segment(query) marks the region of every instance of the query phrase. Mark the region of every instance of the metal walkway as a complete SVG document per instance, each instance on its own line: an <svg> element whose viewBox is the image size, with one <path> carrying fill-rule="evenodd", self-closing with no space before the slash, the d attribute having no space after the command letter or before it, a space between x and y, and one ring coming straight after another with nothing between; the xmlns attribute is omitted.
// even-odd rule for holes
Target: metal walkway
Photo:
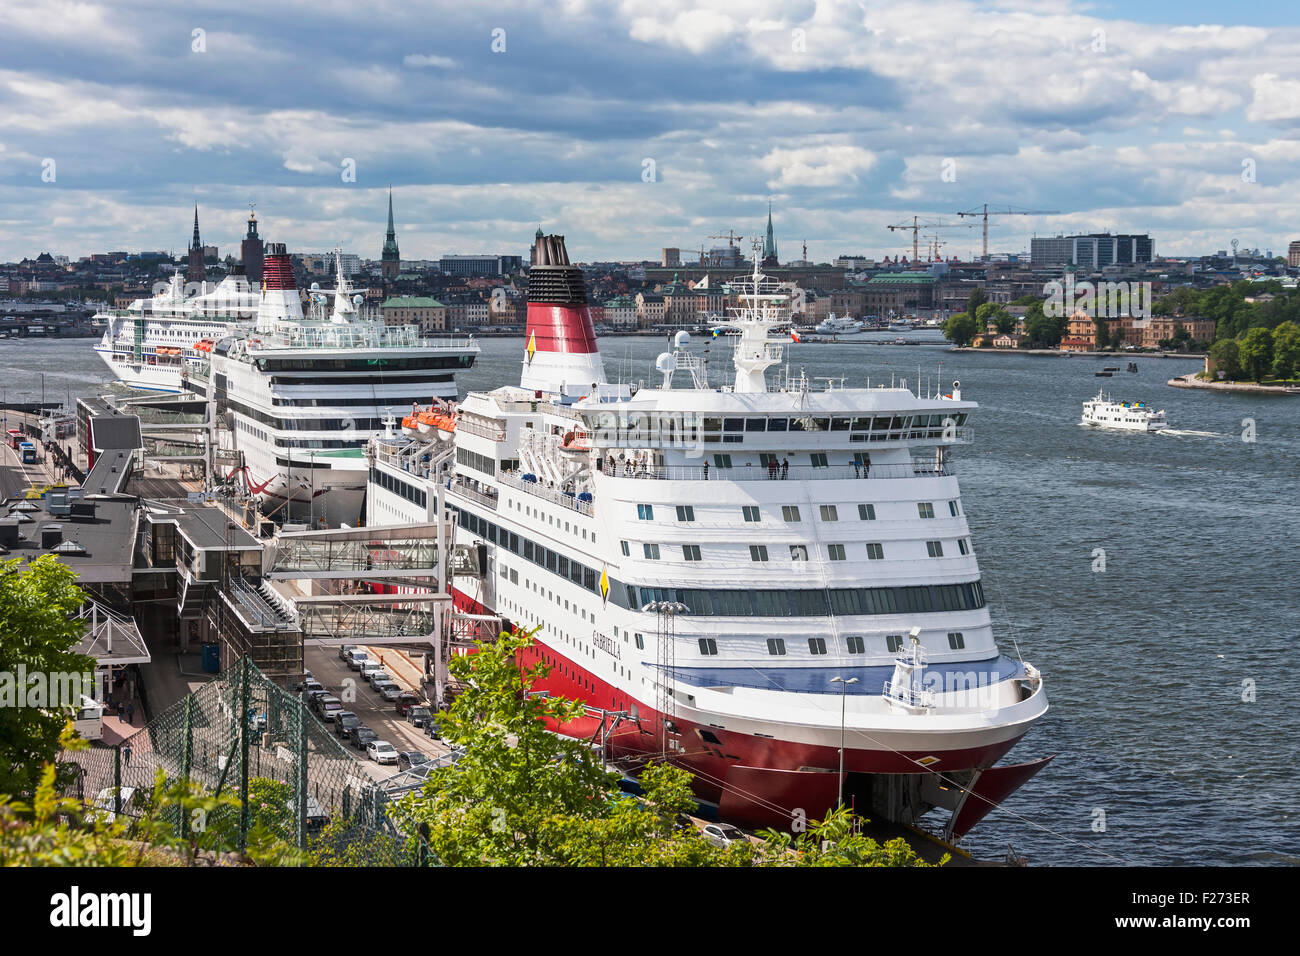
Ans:
<svg viewBox="0 0 1300 956"><path fill-rule="evenodd" d="M318 595L295 597L293 601L305 644L336 646L343 643L374 645L431 643L436 640L440 620L451 599L449 595L432 592L424 594L349 595Z"/></svg>

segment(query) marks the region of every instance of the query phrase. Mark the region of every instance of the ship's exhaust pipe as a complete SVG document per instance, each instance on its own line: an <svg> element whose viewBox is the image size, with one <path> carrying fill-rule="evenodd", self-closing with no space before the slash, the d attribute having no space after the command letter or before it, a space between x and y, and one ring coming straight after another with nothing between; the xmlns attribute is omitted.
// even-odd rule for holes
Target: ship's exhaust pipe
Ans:
<svg viewBox="0 0 1300 956"><path fill-rule="evenodd" d="M526 340L521 383L522 387L551 392L580 390L584 394L593 385L606 383L581 270L571 265L563 235L538 236L532 250L529 275Z"/></svg>

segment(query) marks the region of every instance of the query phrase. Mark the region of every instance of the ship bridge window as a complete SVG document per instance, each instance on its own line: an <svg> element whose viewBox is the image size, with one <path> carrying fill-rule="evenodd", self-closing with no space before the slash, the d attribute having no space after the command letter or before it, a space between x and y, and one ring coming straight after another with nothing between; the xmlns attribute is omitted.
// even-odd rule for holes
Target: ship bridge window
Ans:
<svg viewBox="0 0 1300 956"><path fill-rule="evenodd" d="M788 430L788 420L785 418L773 418L768 420L767 429L770 432L784 432Z"/></svg>
<svg viewBox="0 0 1300 956"><path fill-rule="evenodd" d="M767 422L765 418L754 417L745 419L745 431L750 432L761 432L766 430Z"/></svg>
<svg viewBox="0 0 1300 956"><path fill-rule="evenodd" d="M850 419L846 418L834 418L831 422L831 431L846 431L850 429Z"/></svg>
<svg viewBox="0 0 1300 956"><path fill-rule="evenodd" d="M888 431L891 425L891 419L887 417L876 417L872 419L871 431Z"/></svg>
<svg viewBox="0 0 1300 956"><path fill-rule="evenodd" d="M741 418L726 418L724 421L724 431L729 432L736 432L743 431L745 419Z"/></svg>
<svg viewBox="0 0 1300 956"><path fill-rule="evenodd" d="M715 433L722 431L722 419L707 417L703 419L703 431L707 433Z"/></svg>

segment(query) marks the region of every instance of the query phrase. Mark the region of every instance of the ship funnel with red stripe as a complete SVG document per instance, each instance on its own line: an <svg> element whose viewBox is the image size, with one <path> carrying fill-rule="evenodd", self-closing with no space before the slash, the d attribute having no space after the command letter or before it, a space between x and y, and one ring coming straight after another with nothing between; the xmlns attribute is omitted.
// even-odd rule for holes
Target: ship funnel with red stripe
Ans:
<svg viewBox="0 0 1300 956"><path fill-rule="evenodd" d="M527 331L521 385L526 388L551 392L571 391L607 382L599 352L581 270L570 264L563 235L538 236L533 248L528 283Z"/></svg>
<svg viewBox="0 0 1300 956"><path fill-rule="evenodd" d="M277 322L303 322L303 316L299 293L297 289L293 265L284 243L267 243L263 269L263 285L257 323L259 330L270 331Z"/></svg>

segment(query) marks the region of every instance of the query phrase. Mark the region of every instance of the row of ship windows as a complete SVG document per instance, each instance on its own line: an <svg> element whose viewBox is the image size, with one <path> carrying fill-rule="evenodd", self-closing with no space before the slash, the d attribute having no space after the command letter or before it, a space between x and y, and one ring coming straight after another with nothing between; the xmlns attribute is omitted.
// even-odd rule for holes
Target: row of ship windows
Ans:
<svg viewBox="0 0 1300 956"><path fill-rule="evenodd" d="M926 428L962 427L966 422L968 413L949 415L939 414L908 416L842 417L800 417L796 418L770 417L725 418L705 417L698 419L698 430L703 433L705 440L717 440L717 433L731 433L736 436L758 432L817 432L821 431L894 432ZM590 426L604 431L669 433L674 431L691 432L696 431L697 423L671 414L641 416L632 413L619 421L611 413L604 413Z"/></svg>
<svg viewBox="0 0 1300 956"><path fill-rule="evenodd" d="M399 496L423 509L427 507L427 495L425 491L405 481L377 468L372 466L370 470L369 479L371 484L375 484Z"/></svg>
<svg viewBox="0 0 1300 956"><path fill-rule="evenodd" d="M244 419L236 419L236 427L259 438L263 441L269 443L271 439L268 433L263 429Z"/></svg>
<svg viewBox="0 0 1300 956"><path fill-rule="evenodd" d="M717 589L641 587L623 583L532 541L524 539L463 508L457 508L458 526L603 598L607 595L600 579L604 576L608 599L623 609L638 610L655 600L682 603L689 609L686 613L699 616L773 616L784 617L918 613L973 610L986 606L979 580L955 584L879 587L783 589Z"/></svg>
<svg viewBox="0 0 1300 956"><path fill-rule="evenodd" d="M842 543L826 544L828 561L843 561L847 559L846 545ZM702 562L701 546L692 544L681 545L684 562ZM749 549L752 562L769 562L769 550L767 545L750 545ZM650 560L661 560L661 544L642 542L643 558ZM789 545L791 561L809 561L808 546L803 544ZM872 542L865 544L868 560L884 560L884 548L882 543ZM943 542L939 540L926 541L927 555L932 558L944 558ZM967 539L958 538L957 545L961 556L972 553ZM631 549L628 541L621 541L622 555L631 557Z"/></svg>
<svg viewBox="0 0 1300 956"><path fill-rule="evenodd" d="M825 655L829 653L825 637L809 637L807 641L810 654L814 656ZM861 636L847 636L845 640L847 654L865 654L865 639ZM783 656L787 654L786 641L782 638L770 638L765 641L770 656ZM713 638L698 638L698 644L701 654L705 656L714 656L718 654L717 640ZM887 651L891 653L899 652L903 644L903 634L885 636ZM948 632L947 636L950 649L955 650L965 649L963 632ZM638 647L641 647L640 637L638 633Z"/></svg>
<svg viewBox="0 0 1300 956"><path fill-rule="evenodd" d="M677 521L685 523L696 521L694 505L679 505L675 507ZM802 522L800 507L796 505L782 505L782 520L788 523ZM819 516L821 521L839 521L838 505L819 505ZM856 506L859 520L876 520L876 510L874 504L861 503ZM745 522L762 522L761 509L757 506L742 506L742 517ZM932 519L936 517L933 502L917 502L919 518ZM637 520L654 520L654 504L637 504ZM960 516L961 510L958 500L950 500L947 506L952 517Z"/></svg>

